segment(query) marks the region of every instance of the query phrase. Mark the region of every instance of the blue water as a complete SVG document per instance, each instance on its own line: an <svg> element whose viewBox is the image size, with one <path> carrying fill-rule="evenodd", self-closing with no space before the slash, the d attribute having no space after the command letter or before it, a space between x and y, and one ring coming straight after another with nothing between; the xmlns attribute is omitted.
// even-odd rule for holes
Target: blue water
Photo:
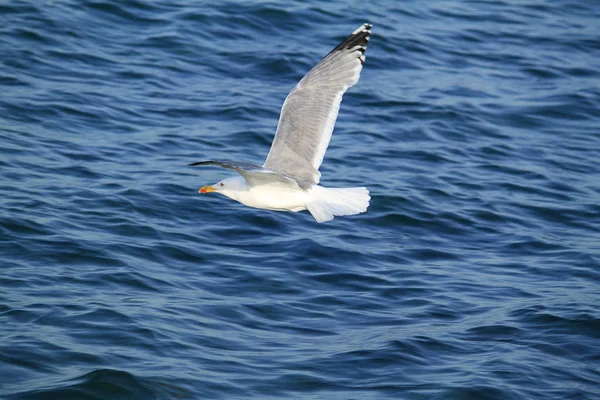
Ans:
<svg viewBox="0 0 600 400"><path fill-rule="evenodd" d="M597 1L484 2L470 1L285 2L232 2L56 0L0 3L0 398L10 399L599 399L600 393L600 8ZM346 94L330 147L321 170L324 187L368 186L373 200L367 213L318 225L308 213L284 213L247 208L224 197L197 194L198 188L228 176L228 170L187 168L188 163L208 159L236 159L261 164L268 151L283 99L305 72L364 21L374 25L361 81Z"/></svg>

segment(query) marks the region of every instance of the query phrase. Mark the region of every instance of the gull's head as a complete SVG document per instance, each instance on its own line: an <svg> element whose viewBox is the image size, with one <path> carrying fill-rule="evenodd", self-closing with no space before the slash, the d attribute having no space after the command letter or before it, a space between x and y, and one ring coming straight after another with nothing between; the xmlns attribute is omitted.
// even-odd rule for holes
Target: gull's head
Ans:
<svg viewBox="0 0 600 400"><path fill-rule="evenodd" d="M238 192L246 189L247 185L244 178L240 176L236 176L227 178L218 182L213 185L204 186L199 189L199 193L204 194L212 192L216 192L220 193L229 197L231 193Z"/></svg>

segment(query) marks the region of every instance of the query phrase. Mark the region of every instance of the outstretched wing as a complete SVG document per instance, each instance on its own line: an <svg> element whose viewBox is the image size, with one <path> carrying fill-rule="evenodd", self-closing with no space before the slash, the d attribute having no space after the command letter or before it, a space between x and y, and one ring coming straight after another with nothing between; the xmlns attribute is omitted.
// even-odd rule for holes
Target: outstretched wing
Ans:
<svg viewBox="0 0 600 400"><path fill-rule="evenodd" d="M217 161L212 160L208 161L204 161L188 164L188 166L200 166L213 165L234 170L244 177L250 186L256 186L268 184L276 182L282 183L295 188L299 188L298 183L293 179L262 167L251 163L232 161Z"/></svg>
<svg viewBox="0 0 600 400"><path fill-rule="evenodd" d="M364 24L356 30L346 39L336 47L300 81L287 97L283 105L276 134L269 153L264 164L264 168L281 173L303 182L318 183L320 176L319 169L330 140L338 113L343 94L358 81L365 58L364 54L371 32L372 25Z"/></svg>

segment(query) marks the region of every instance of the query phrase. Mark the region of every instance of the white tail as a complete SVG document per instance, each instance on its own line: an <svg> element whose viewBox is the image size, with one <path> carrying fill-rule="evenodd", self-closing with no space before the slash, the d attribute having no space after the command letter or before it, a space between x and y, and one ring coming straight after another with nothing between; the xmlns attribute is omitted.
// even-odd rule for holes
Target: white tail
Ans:
<svg viewBox="0 0 600 400"><path fill-rule="evenodd" d="M312 197L311 201L306 204L307 210L312 214L316 221L320 223L332 220L334 216L353 215L365 212L368 208L370 199L369 192L365 187L347 188L326 188L319 186L313 186L311 193Z"/></svg>

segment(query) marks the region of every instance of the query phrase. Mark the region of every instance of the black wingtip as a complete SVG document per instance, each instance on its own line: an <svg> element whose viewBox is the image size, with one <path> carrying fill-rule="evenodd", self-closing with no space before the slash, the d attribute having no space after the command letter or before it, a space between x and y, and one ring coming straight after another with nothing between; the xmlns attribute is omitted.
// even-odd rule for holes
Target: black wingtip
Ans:
<svg viewBox="0 0 600 400"><path fill-rule="evenodd" d="M359 46L358 50L361 54L361 63L364 63L364 55L371 34L372 24L366 23L358 28L353 32L343 41L330 52L329 54L342 50L349 49Z"/></svg>
<svg viewBox="0 0 600 400"><path fill-rule="evenodd" d="M215 164L215 161L199 161L201 162L196 162L188 164L188 166L195 166L206 165L210 165Z"/></svg>

